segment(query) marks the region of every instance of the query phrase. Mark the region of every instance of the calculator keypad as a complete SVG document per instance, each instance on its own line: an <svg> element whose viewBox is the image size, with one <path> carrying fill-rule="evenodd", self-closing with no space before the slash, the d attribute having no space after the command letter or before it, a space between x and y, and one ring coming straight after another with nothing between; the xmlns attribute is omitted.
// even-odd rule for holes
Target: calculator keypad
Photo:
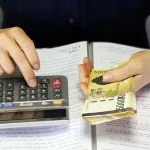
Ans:
<svg viewBox="0 0 150 150"><path fill-rule="evenodd" d="M18 101L27 101L27 96L26 95L22 95L18 97Z"/></svg>
<svg viewBox="0 0 150 150"><path fill-rule="evenodd" d="M37 126L39 124L35 122L39 122L41 125L42 123L41 122L45 122L45 121L53 124L68 122L69 118L69 104L68 85L68 81L66 77L61 75L47 76L37 76L37 86L35 87L29 87L23 77L10 77L9 79L9 75L5 78L0 77L0 114L5 114L5 116L9 115L9 114L13 115L11 119L11 117L1 118L0 125L7 126L7 123L11 123L9 124L15 123L14 126L18 126L16 125L20 123L19 127L23 125L24 127L27 121L27 125L30 122L34 122ZM29 112L27 116L27 118L24 113L25 112Z"/></svg>
<svg viewBox="0 0 150 150"><path fill-rule="evenodd" d="M43 106L45 107L50 104L53 106L53 105L60 104L62 100L63 99L67 99L68 93L67 88L68 87L66 77L64 82L62 79L64 79L63 78L56 76L57 77L50 76L52 77L45 76L47 77L39 76L41 77L37 77L37 83L38 83L36 87L29 87L24 79L25 78L16 78L4 79L0 79L0 112L2 108L10 109L21 107L29 107L27 106L34 107L36 103L36 107ZM44 103L42 102L47 101ZM67 91L66 93L64 91ZM65 95L65 93L66 94L66 98ZM62 88L65 87L64 89ZM38 106L37 104L38 102Z"/></svg>

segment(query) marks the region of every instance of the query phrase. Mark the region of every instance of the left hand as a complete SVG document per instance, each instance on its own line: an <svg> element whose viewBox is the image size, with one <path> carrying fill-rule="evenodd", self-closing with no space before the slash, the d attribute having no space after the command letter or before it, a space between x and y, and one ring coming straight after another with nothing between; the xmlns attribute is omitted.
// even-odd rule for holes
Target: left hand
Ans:
<svg viewBox="0 0 150 150"><path fill-rule="evenodd" d="M79 86L85 95L87 95L88 89L89 76L91 71L93 67L93 65L90 59L86 57L85 59L84 57L83 64L80 64L79 67L79 75L81 83L80 81Z"/></svg>

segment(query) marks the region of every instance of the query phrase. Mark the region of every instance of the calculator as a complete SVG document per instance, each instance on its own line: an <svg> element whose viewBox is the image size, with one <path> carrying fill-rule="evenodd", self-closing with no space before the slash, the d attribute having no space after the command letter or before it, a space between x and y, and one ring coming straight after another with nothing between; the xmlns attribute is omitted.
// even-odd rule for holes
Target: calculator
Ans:
<svg viewBox="0 0 150 150"><path fill-rule="evenodd" d="M57 75L52 76L37 76L37 86L35 87L29 87L23 77L14 77L0 78L0 127L10 127L8 128L15 127L30 126L51 125L58 124L69 123L69 103L68 80L66 76L59 75Z"/></svg>

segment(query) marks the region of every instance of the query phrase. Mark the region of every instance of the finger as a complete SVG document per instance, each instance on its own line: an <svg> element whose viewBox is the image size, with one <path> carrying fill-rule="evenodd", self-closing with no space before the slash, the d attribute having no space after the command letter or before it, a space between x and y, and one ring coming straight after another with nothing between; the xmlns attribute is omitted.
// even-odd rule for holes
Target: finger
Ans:
<svg viewBox="0 0 150 150"><path fill-rule="evenodd" d="M22 51L21 49L20 51L20 49L15 42L11 40L7 40L7 44L9 45L8 50L9 53L13 60L15 61L23 75L25 79L29 86L34 87L37 85L37 80L36 80L34 72L26 57Z"/></svg>
<svg viewBox="0 0 150 150"><path fill-rule="evenodd" d="M80 90L81 89L85 96L86 95L88 94L88 84L83 82L80 82L79 85Z"/></svg>
<svg viewBox="0 0 150 150"><path fill-rule="evenodd" d="M0 75L3 75L5 73L2 67L1 66L0 64Z"/></svg>
<svg viewBox="0 0 150 150"><path fill-rule="evenodd" d="M16 42L17 44L18 42L18 44L25 54L29 62L34 69L37 70L40 68L40 63L38 55L33 42L26 34L21 28L15 27L11 29L11 34L14 38Z"/></svg>
<svg viewBox="0 0 150 150"><path fill-rule="evenodd" d="M88 68L84 66L86 65L80 64L79 67L79 73L80 81L83 81L84 83L84 79L88 77L89 77L89 73L91 72L87 69Z"/></svg>
<svg viewBox="0 0 150 150"><path fill-rule="evenodd" d="M14 72L15 71L15 67L14 63L10 57L8 52L5 50L1 48L0 53L0 59L1 69L0 69L2 74L3 72L4 74L4 70L7 74L10 74Z"/></svg>
<svg viewBox="0 0 150 150"><path fill-rule="evenodd" d="M146 85L148 84L147 80L145 80L146 78L143 74L142 75L138 75L134 77L135 87L135 92L136 92Z"/></svg>
<svg viewBox="0 0 150 150"><path fill-rule="evenodd" d="M84 78L81 82L83 82L87 84L89 83L89 77Z"/></svg>
<svg viewBox="0 0 150 150"><path fill-rule="evenodd" d="M122 66L117 67L117 68L109 70L108 72L104 74L103 78L104 82L113 82L122 80L134 75L135 75L136 71L135 73L135 69L132 68L136 66L132 65L132 63L128 63Z"/></svg>
<svg viewBox="0 0 150 150"><path fill-rule="evenodd" d="M89 71L91 71L93 67L93 65L90 59L86 57L85 57L83 61L83 65L84 63L85 65Z"/></svg>

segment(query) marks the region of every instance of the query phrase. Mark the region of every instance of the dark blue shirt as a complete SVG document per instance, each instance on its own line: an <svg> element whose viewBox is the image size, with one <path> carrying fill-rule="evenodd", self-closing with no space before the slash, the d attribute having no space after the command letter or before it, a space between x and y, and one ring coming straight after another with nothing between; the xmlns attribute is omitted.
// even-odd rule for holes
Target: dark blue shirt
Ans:
<svg viewBox="0 0 150 150"><path fill-rule="evenodd" d="M34 42L37 47L50 47L57 46L84 40L90 41L101 41L112 42L129 45L143 47L148 47L147 37L145 30L145 22L147 18L150 13L150 0L0 0L2 8L4 12L3 28L18 26L22 28Z"/></svg>

